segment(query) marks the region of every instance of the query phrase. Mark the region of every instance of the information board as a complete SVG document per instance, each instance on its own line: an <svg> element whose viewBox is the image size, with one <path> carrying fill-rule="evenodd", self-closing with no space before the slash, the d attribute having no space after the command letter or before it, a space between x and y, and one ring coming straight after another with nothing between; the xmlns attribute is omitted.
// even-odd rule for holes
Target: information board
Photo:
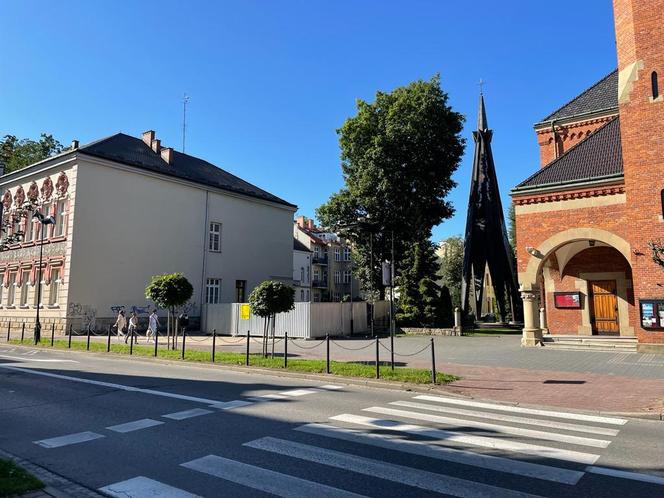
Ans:
<svg viewBox="0 0 664 498"><path fill-rule="evenodd" d="M664 329L664 299L642 299L640 302L640 319L642 327L647 330L660 330Z"/></svg>
<svg viewBox="0 0 664 498"><path fill-rule="evenodd" d="M556 308L563 309L581 309L581 296L580 292L554 292L554 304Z"/></svg>
<svg viewBox="0 0 664 498"><path fill-rule="evenodd" d="M250 305L248 304L241 304L240 307L240 318L243 320L249 320L250 318Z"/></svg>

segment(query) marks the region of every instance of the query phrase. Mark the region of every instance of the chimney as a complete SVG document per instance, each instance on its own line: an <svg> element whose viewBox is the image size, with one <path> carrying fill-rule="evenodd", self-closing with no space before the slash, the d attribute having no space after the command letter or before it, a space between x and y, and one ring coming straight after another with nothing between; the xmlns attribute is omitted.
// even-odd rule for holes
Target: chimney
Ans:
<svg viewBox="0 0 664 498"><path fill-rule="evenodd" d="M161 149L161 144L159 139L153 139L151 143L151 147L154 152L156 153L160 153Z"/></svg>
<svg viewBox="0 0 664 498"><path fill-rule="evenodd" d="M152 146L152 142L155 138L155 133L152 129L147 131L143 132L142 137L143 142L150 147Z"/></svg>
<svg viewBox="0 0 664 498"><path fill-rule="evenodd" d="M313 230L315 229L314 222L312 219L307 219L308 228L311 230Z"/></svg>
<svg viewBox="0 0 664 498"><path fill-rule="evenodd" d="M305 218L304 216L300 216L296 218L296 222L299 227L304 228L305 228Z"/></svg>
<svg viewBox="0 0 664 498"><path fill-rule="evenodd" d="M79 141L74 139L71 143L71 149L75 150L79 148Z"/></svg>
<svg viewBox="0 0 664 498"><path fill-rule="evenodd" d="M174 155L174 149L171 147L166 147L161 149L161 155L162 159L170 165L174 164L173 163Z"/></svg>

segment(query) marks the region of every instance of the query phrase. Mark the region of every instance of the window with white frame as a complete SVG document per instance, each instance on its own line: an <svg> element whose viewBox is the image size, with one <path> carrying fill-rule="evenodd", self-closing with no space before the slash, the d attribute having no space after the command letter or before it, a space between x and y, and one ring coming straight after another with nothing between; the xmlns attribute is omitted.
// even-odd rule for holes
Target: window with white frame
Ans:
<svg viewBox="0 0 664 498"><path fill-rule="evenodd" d="M16 290L16 284L17 272L10 272L9 277L8 284L8 300L7 302L8 306L15 306Z"/></svg>
<svg viewBox="0 0 664 498"><path fill-rule="evenodd" d="M25 231L23 239L26 243L32 241L33 235L33 221L30 214L28 214L25 224Z"/></svg>
<svg viewBox="0 0 664 498"><path fill-rule="evenodd" d="M343 283L345 284L349 284L351 281L351 272L350 270L346 270L343 274Z"/></svg>
<svg viewBox="0 0 664 498"><path fill-rule="evenodd" d="M221 279L217 278L208 278L206 286L206 304L217 304L220 302L221 284Z"/></svg>
<svg viewBox="0 0 664 498"><path fill-rule="evenodd" d="M58 304L59 295L61 280L61 272L60 268L53 268L51 271L51 279L49 291L49 305L53 306Z"/></svg>
<svg viewBox="0 0 664 498"><path fill-rule="evenodd" d="M209 251L216 252L221 252L221 240L222 224L218 222L210 222L209 227Z"/></svg>
<svg viewBox="0 0 664 498"><path fill-rule="evenodd" d="M66 209L66 200L63 199L56 202L56 213L55 217L56 221L54 229L54 236L60 236L64 235L65 231Z"/></svg>
<svg viewBox="0 0 664 498"><path fill-rule="evenodd" d="M351 248L347 246L345 247L344 248L344 260L346 261L350 261L351 259Z"/></svg>
<svg viewBox="0 0 664 498"><path fill-rule="evenodd" d="M20 301L20 307L26 307L28 304L28 296L29 288L30 270L22 270L21 284Z"/></svg>
<svg viewBox="0 0 664 498"><path fill-rule="evenodd" d="M318 269L319 268L314 268L313 275L314 282L315 281L319 281L320 279L320 273Z"/></svg>
<svg viewBox="0 0 664 498"><path fill-rule="evenodd" d="M335 261L341 261L341 250L338 246L336 249L335 247Z"/></svg>
<svg viewBox="0 0 664 498"><path fill-rule="evenodd" d="M337 270L337 271L334 272L334 282L337 284L341 283L341 272Z"/></svg>
<svg viewBox="0 0 664 498"><path fill-rule="evenodd" d="M48 239L48 225L44 225L41 223L36 223L35 229L39 232L35 240L44 239ZM51 212L51 208L52 204L51 203L47 203L42 206L41 211L44 217L50 216Z"/></svg>

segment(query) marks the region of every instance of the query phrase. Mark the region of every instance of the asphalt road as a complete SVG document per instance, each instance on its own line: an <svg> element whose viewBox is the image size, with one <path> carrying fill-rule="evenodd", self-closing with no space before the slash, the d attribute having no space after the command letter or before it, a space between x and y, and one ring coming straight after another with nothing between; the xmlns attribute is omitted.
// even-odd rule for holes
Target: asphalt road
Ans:
<svg viewBox="0 0 664 498"><path fill-rule="evenodd" d="M415 496L442 495L469 497L550 496L659 497L664 495L664 423L576 413L553 409L546 411L396 390L343 385L331 377L328 383L191 365L174 365L141 360L0 346L0 448L42 466L92 490L123 497L255 496Z"/></svg>

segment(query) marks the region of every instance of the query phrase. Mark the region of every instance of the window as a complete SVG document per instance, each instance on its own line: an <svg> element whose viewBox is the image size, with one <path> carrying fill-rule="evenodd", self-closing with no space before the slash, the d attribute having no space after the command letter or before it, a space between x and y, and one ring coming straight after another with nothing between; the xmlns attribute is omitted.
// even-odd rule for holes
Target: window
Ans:
<svg viewBox="0 0 664 498"><path fill-rule="evenodd" d="M221 279L215 278L208 278L206 288L206 304L218 304L220 301Z"/></svg>
<svg viewBox="0 0 664 498"><path fill-rule="evenodd" d="M335 261L341 261L341 251L339 247L335 248Z"/></svg>
<svg viewBox="0 0 664 498"><path fill-rule="evenodd" d="M304 290L301 290L300 293L300 301L304 301Z"/></svg>
<svg viewBox="0 0 664 498"><path fill-rule="evenodd" d="M6 274L2 273L0 275L0 308L2 305L3 294L4 288L4 281L5 275Z"/></svg>
<svg viewBox="0 0 664 498"><path fill-rule="evenodd" d="M310 268L308 267L306 267L306 278L305 283L308 284L310 279ZM663 192L663 200L664 198L664 190Z"/></svg>
<svg viewBox="0 0 664 498"><path fill-rule="evenodd" d="M44 225L42 230L42 223L37 222L35 227L38 232L37 236L34 240L44 239L48 238L48 225ZM41 213L46 217L50 216L51 212L51 203L47 203L42 206Z"/></svg>
<svg viewBox="0 0 664 498"><path fill-rule="evenodd" d="M60 268L53 268L51 271L51 280L49 292L49 305L53 306L58 304L59 292L61 282L60 273Z"/></svg>
<svg viewBox="0 0 664 498"><path fill-rule="evenodd" d="M306 290L306 301L309 302L310 300L310 291L308 290Z"/></svg>
<svg viewBox="0 0 664 498"><path fill-rule="evenodd" d="M300 270L300 282L303 283L305 282L305 274L304 267L301 267Z"/></svg>
<svg viewBox="0 0 664 498"><path fill-rule="evenodd" d="M320 258L321 253L321 249L320 246L315 246L314 249L314 257L316 258Z"/></svg>
<svg viewBox="0 0 664 498"><path fill-rule="evenodd" d="M56 216L55 214L56 223L54 229L54 236L60 236L64 235L65 230L66 210L66 200L59 200L56 204Z"/></svg>
<svg viewBox="0 0 664 498"><path fill-rule="evenodd" d="M23 240L26 242L28 242L32 240L33 232L33 222L30 214L28 214L25 225L25 232Z"/></svg>
<svg viewBox="0 0 664 498"><path fill-rule="evenodd" d="M8 303L7 301L8 306L15 306L16 288L16 279L17 275L16 272L11 272L9 276L8 285L9 283L8 290Z"/></svg>
<svg viewBox="0 0 664 498"><path fill-rule="evenodd" d="M246 280L236 280L236 301L234 302L240 303L244 303L245 301L246 287Z"/></svg>
<svg viewBox="0 0 664 498"><path fill-rule="evenodd" d="M658 77L657 72L653 71L651 74L651 78L652 96L653 99L657 99L659 96L658 81Z"/></svg>
<svg viewBox="0 0 664 498"><path fill-rule="evenodd" d="M349 247L344 247L344 260L346 261L350 261L351 259L351 248Z"/></svg>
<svg viewBox="0 0 664 498"><path fill-rule="evenodd" d="M349 284L351 281L351 272L350 270L346 270L343 274L343 283L345 284Z"/></svg>
<svg viewBox="0 0 664 498"><path fill-rule="evenodd" d="M221 252L221 234L222 224L217 222L210 222L209 227L209 250L213 252Z"/></svg>
<svg viewBox="0 0 664 498"><path fill-rule="evenodd" d="M320 279L320 273L318 269L319 268L315 268L313 272L313 277L314 281L319 281Z"/></svg>
<svg viewBox="0 0 664 498"><path fill-rule="evenodd" d="M30 271L25 269L22 273L21 283L20 302L20 307L26 307L28 303L28 295L29 287Z"/></svg>
<svg viewBox="0 0 664 498"><path fill-rule="evenodd" d="M334 274L334 282L337 284L341 283L341 272L339 271L335 271Z"/></svg>

